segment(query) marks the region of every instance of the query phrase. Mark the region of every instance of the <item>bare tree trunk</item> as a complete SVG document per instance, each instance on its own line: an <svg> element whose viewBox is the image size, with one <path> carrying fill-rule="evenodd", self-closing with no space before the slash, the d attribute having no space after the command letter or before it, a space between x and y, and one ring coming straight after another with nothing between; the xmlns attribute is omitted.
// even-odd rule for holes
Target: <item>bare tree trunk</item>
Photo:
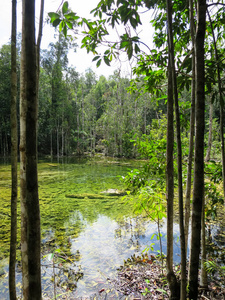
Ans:
<svg viewBox="0 0 225 300"><path fill-rule="evenodd" d="M195 84L196 86L195 75L195 53L194 48L195 34L194 21L193 4L193 0L189 0L189 11L190 21L191 37L193 49L192 60L192 75L191 96L191 107L190 126L189 147L188 163L187 172L186 194L185 205L185 223L184 227L185 233L185 241L186 255L187 257L188 241L189 230L190 214L190 210L191 188L192 174L193 154L194 142L195 110L195 95L196 91Z"/></svg>
<svg viewBox="0 0 225 300"><path fill-rule="evenodd" d="M37 91L38 93L39 81L40 65L40 49L42 37L43 28L43 24L44 8L44 0L41 0L40 14L39 21L39 27L37 43L36 49L37 47Z"/></svg>
<svg viewBox="0 0 225 300"><path fill-rule="evenodd" d="M62 128L61 132L62 136L61 143L62 143L61 148L61 155L64 156L64 135L63 122L62 124Z"/></svg>
<svg viewBox="0 0 225 300"><path fill-rule="evenodd" d="M194 171L193 199L192 220L191 246L190 259L189 284L189 295L190 299L196 300L198 296L198 272L199 266L200 244L201 225L202 209L202 205L204 194L204 138L205 118L204 114L205 106L205 75L204 66L205 62L204 57L204 46L206 22L206 0L197 0L197 27L195 44L196 62L196 129L195 148Z"/></svg>
<svg viewBox="0 0 225 300"><path fill-rule="evenodd" d="M174 129L173 120L174 122L173 113L174 111L173 106L173 99L172 76L172 71L170 65L170 58L169 56L168 69L168 82L167 105L167 166L166 170L167 188L167 278L169 286L170 292L170 299L179 299L180 289L175 275L173 269L173 212L174 190L174 169L173 160L174 148L173 150L174 144Z"/></svg>
<svg viewBox="0 0 225 300"><path fill-rule="evenodd" d="M39 21L39 28L37 42L36 48L37 64L37 99L39 99L39 83L40 65L40 50L42 37L43 25L44 7L44 0L41 0L40 14Z"/></svg>
<svg viewBox="0 0 225 300"><path fill-rule="evenodd" d="M186 300L186 263L185 242L184 227L183 204L183 195L182 172L182 149L181 144L180 123L180 119L178 99L177 83L176 76L174 56L173 34L172 27L172 4L171 0L167 0L167 9L168 31L168 44L169 50L170 62L169 69L171 67L173 92L175 105L176 125L177 154L178 174L178 184L179 206L179 219L180 233L181 255L181 289L180 300Z"/></svg>
<svg viewBox="0 0 225 300"><path fill-rule="evenodd" d="M16 14L17 0L12 0L12 19L11 42L11 177L12 181L11 188L11 229L10 248L9 271L9 291L11 300L16 300L16 281L15 274L16 258L17 236L17 197L18 193L17 184L17 153L18 149L17 128L17 76L16 49L16 34L17 12Z"/></svg>
<svg viewBox="0 0 225 300"><path fill-rule="evenodd" d="M51 128L50 139L50 154L52 160L53 154L53 132Z"/></svg>
<svg viewBox="0 0 225 300"><path fill-rule="evenodd" d="M207 272L204 264L206 261L206 246L205 229L205 195L203 198L202 216L202 222L201 239L201 250L202 248L201 255L201 267L200 284L201 288L207 289L208 287Z"/></svg>
<svg viewBox="0 0 225 300"><path fill-rule="evenodd" d="M79 116L79 112L78 110L77 117L77 154L80 154L81 151L80 146L80 121Z"/></svg>
<svg viewBox="0 0 225 300"><path fill-rule="evenodd" d="M221 149L222 167L223 183L223 187L224 199L225 197L225 162L224 135L224 131L223 127L224 121L224 104L223 95L221 78L220 73L219 58L218 54L216 41L215 37L214 30L211 19L210 15L207 8L207 13L209 18L212 32L214 46L217 69L218 83L218 84L220 100L220 129Z"/></svg>
<svg viewBox="0 0 225 300"><path fill-rule="evenodd" d="M42 296L41 293L41 279L40 256L40 247L41 243L40 234L40 215L38 191L37 159L37 111L38 107L37 94L37 54L35 40L35 0L24 0L25 4L23 13L24 23L24 31L23 31L25 42L25 68L26 88L25 86L27 104L26 119L26 198L28 222L27 221L28 259L28 279L29 283L28 292L28 296L29 300L40 300Z"/></svg>
<svg viewBox="0 0 225 300"><path fill-rule="evenodd" d="M27 241L27 217L26 196L26 154L25 150L26 146L26 112L27 108L26 97L26 86L25 65L26 61L25 60L25 37L22 33L21 51L21 55L20 78L20 194L21 216L21 247L22 269L22 274L23 296L23 300L28 300L28 264ZM22 26L22 32L26 31L25 30L24 18L23 17ZM23 10L24 12L25 1L23 0L22 4L23 6Z"/></svg>
<svg viewBox="0 0 225 300"><path fill-rule="evenodd" d="M210 95L210 100L209 117L209 129L208 144L207 151L205 159L205 160L207 163L210 159L212 143L212 138L213 128L212 124L213 120L213 110L212 95Z"/></svg>
<svg viewBox="0 0 225 300"><path fill-rule="evenodd" d="M59 162L59 154L60 156L59 151L59 120L57 120L57 128L56 132L57 134L57 159Z"/></svg>

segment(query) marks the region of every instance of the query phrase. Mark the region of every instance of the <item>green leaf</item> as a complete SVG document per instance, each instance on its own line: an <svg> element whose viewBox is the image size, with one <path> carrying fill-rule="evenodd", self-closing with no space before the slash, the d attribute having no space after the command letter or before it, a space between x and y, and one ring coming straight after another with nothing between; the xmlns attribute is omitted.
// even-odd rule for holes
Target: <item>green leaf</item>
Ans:
<svg viewBox="0 0 225 300"><path fill-rule="evenodd" d="M69 20L70 19L76 20L79 19L78 15L77 17L75 13L71 12L66 14L63 16Z"/></svg>
<svg viewBox="0 0 225 300"><path fill-rule="evenodd" d="M67 35L67 28L65 24L64 23L63 33L66 38Z"/></svg>
<svg viewBox="0 0 225 300"><path fill-rule="evenodd" d="M104 61L109 67L110 65L110 61L108 57L106 56L104 56Z"/></svg>
<svg viewBox="0 0 225 300"><path fill-rule="evenodd" d="M152 240L156 234L154 233L153 233L150 239Z"/></svg>
<svg viewBox="0 0 225 300"><path fill-rule="evenodd" d="M64 2L62 9L63 16L68 10L68 2L66 2L68 1Z"/></svg>
<svg viewBox="0 0 225 300"><path fill-rule="evenodd" d="M61 250L59 248L55 250L55 253L61 253Z"/></svg>
<svg viewBox="0 0 225 300"><path fill-rule="evenodd" d="M55 19L52 24L54 27L57 27L61 21L61 19Z"/></svg>
<svg viewBox="0 0 225 300"><path fill-rule="evenodd" d="M130 44L127 50L127 52L129 60L132 58L133 54L133 49L132 44Z"/></svg>
<svg viewBox="0 0 225 300"><path fill-rule="evenodd" d="M140 49L138 45L136 43L135 46L135 52L136 54L140 52Z"/></svg>
<svg viewBox="0 0 225 300"><path fill-rule="evenodd" d="M73 29L73 24L71 22L67 21L66 22L67 26L71 29Z"/></svg>
<svg viewBox="0 0 225 300"><path fill-rule="evenodd" d="M101 57L99 56L95 56L92 61L95 61L99 59Z"/></svg>
<svg viewBox="0 0 225 300"><path fill-rule="evenodd" d="M128 47L129 43L129 41L122 41L120 44L120 49L122 49Z"/></svg>
<svg viewBox="0 0 225 300"><path fill-rule="evenodd" d="M52 12L48 13L48 14L51 19L51 23L53 23L54 20L59 19L60 19L60 15L56 13Z"/></svg>
<svg viewBox="0 0 225 300"><path fill-rule="evenodd" d="M110 53L110 50L109 49L105 51L104 54L106 55Z"/></svg>
<svg viewBox="0 0 225 300"><path fill-rule="evenodd" d="M98 68L101 64L101 60L102 62L101 58L100 61L99 59L96 65Z"/></svg>
<svg viewBox="0 0 225 300"><path fill-rule="evenodd" d="M59 25L59 31L61 32L63 29L65 25L64 21L61 21Z"/></svg>

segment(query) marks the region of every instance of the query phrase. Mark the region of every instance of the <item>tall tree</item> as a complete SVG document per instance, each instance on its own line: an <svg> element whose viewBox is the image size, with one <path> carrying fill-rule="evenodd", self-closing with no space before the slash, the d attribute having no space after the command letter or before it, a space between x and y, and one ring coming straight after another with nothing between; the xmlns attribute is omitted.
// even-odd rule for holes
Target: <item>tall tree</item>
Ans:
<svg viewBox="0 0 225 300"><path fill-rule="evenodd" d="M37 112L38 108L37 89L38 76L37 75L37 52L35 40L35 0L23 0L23 25L22 33L24 40L24 75L25 83L24 93L26 105L25 118L25 141L26 163L26 193L25 197L26 201L27 227L27 236L28 280L28 299L41 299L41 278L40 255L40 245L41 241L40 234L40 215L38 191L37 157Z"/></svg>
<svg viewBox="0 0 225 300"><path fill-rule="evenodd" d="M175 107L176 125L176 130L177 152L178 176L178 181L179 215L180 236L181 250L181 289L180 300L186 300L186 265L185 242L184 230L183 211L183 190L182 185L183 187L182 176L182 154L180 126L180 119L178 99L177 83L175 67L174 50L173 34L172 21L172 0L167 0L167 9L168 31L168 44L169 58L170 56L169 63L169 67L172 77L172 82L168 82L168 84L172 84L173 89L172 91L172 95L174 98ZM167 138L171 139L169 136Z"/></svg>
<svg viewBox="0 0 225 300"><path fill-rule="evenodd" d="M174 112L173 90L172 77L172 69L170 66L170 58L169 56L168 69L168 79L167 102L167 162L166 175L167 197L167 278L171 295L170 294L171 299L179 299L180 289L175 275L173 269L173 212L174 190L174 166L173 162L174 148L174 124L173 126L174 118L173 116Z"/></svg>
<svg viewBox="0 0 225 300"><path fill-rule="evenodd" d="M190 218L191 189L192 183L192 170L193 160L194 140L194 136L195 114L195 90L196 92L195 83L195 53L194 49L195 37L195 30L194 13L194 9L193 0L189 0L189 8L190 30L191 34L192 56L192 71L191 94L191 107L190 124L189 147L188 159L187 174L186 188L185 209L185 222L184 226L185 234L185 239L186 255L187 257L188 241L189 228Z"/></svg>
<svg viewBox="0 0 225 300"><path fill-rule="evenodd" d="M18 146L17 131L17 72L16 39L17 7L17 0L12 0L12 18L11 41L11 176L12 180L11 191L11 229L10 250L9 273L9 285L10 299L16 300L16 285L15 272L16 258L17 236L17 193L17 156Z"/></svg>
<svg viewBox="0 0 225 300"><path fill-rule="evenodd" d="M219 98L220 108L220 129L221 149L221 153L222 167L223 183L223 187L224 199L225 197L225 162L224 135L224 103L222 85L221 75L220 64L220 60L218 52L215 34L211 18L209 11L207 8L207 13L210 23L210 25L212 33L214 49L215 52L216 66L218 81Z"/></svg>
<svg viewBox="0 0 225 300"><path fill-rule="evenodd" d="M206 23L206 0L197 0L197 25L195 45L196 65L196 131L195 144L194 167L193 199L192 216L191 246L189 278L189 295L190 299L196 300L198 296L198 272L199 266L200 244L201 227L202 207L204 192L204 138L205 118L204 114L205 106L205 70L204 47Z"/></svg>
<svg viewBox="0 0 225 300"><path fill-rule="evenodd" d="M26 106L27 108L26 99L26 94L25 85L26 81L25 70L25 34L24 36L25 28L25 17L22 20L22 29L21 52L20 75L20 148L19 146L20 152L20 195L21 217L21 250L22 270L22 274L23 296L24 300L28 300L28 265L27 244L27 218L26 195L26 154L25 150L26 146ZM23 1L22 5L23 13L25 10L25 1Z"/></svg>

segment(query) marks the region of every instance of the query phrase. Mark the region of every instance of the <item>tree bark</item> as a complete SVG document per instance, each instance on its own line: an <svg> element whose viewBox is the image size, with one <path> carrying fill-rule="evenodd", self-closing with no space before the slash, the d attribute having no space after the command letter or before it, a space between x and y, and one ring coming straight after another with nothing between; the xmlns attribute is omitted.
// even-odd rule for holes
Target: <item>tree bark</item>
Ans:
<svg viewBox="0 0 225 300"><path fill-rule="evenodd" d="M16 31L17 15L16 11L17 7L17 0L12 0L12 19L11 42L11 177L12 181L11 190L11 229L10 248L9 271L9 292L11 300L16 300L16 279L15 274L16 258L17 236L17 197L18 193L17 182L17 161L18 163L17 154L18 149L17 128L17 76L16 49Z"/></svg>
<svg viewBox="0 0 225 300"><path fill-rule="evenodd" d="M195 115L195 84L196 86L195 77L195 51L193 51L192 58L192 75L191 96L191 107L190 126L189 147L188 161L187 174L186 193L185 206L185 229L184 227L185 233L185 239L186 255L187 257L188 241L189 230L190 214L190 205L191 193L192 171L193 157L194 141L194 137ZM193 0L189 0L189 12L191 37L193 49L194 49L195 35L194 19L193 6Z"/></svg>
<svg viewBox="0 0 225 300"><path fill-rule="evenodd" d="M224 142L224 131L223 127L224 121L224 102L223 97L222 84L220 72L219 59L217 48L216 40L215 37L214 30L211 19L208 9L207 8L207 12L210 22L210 24L212 32L214 48L216 61L217 70L218 82L219 95L220 103L220 130L221 148L222 168L223 183L223 187L224 199L225 197L225 161Z"/></svg>
<svg viewBox="0 0 225 300"><path fill-rule="evenodd" d="M179 221L180 233L181 255L181 289L180 300L186 300L186 265L185 240L184 227L183 204L183 195L182 172L182 149L181 145L180 122L180 118L178 98L177 84L175 67L174 54L173 36L172 23L172 4L171 0L167 0L167 11L168 33L168 46L169 50L170 62L169 68L171 68L172 78L173 93L175 105L176 125L177 154L178 174L178 184L179 206Z"/></svg>
<svg viewBox="0 0 225 300"><path fill-rule="evenodd" d="M35 0L23 0L25 1L23 18L24 16L24 33L23 31L25 42L25 67L26 89L25 87L27 104L26 119L26 200L28 221L27 224L28 256L28 279L29 283L28 292L28 296L29 300L37 300L41 299L41 279L40 256L40 245L41 241L40 236L40 216L38 192L37 160L37 80L37 57L35 39Z"/></svg>
<svg viewBox="0 0 225 300"><path fill-rule="evenodd" d="M28 265L27 242L27 218L26 195L26 154L25 150L26 146L26 112L27 108L26 97L26 92L25 87L26 89L25 54L25 38L23 32L25 31L24 26L25 28L25 20L23 16L22 25L22 30L21 53L20 76L20 194L21 216L21 247L22 269L22 274L23 296L23 300L28 300ZM22 4L23 8L23 15L24 11L25 1L23 0Z"/></svg>
<svg viewBox="0 0 225 300"><path fill-rule="evenodd" d="M205 106L205 79L204 62L205 64L204 55L204 44L206 24L206 0L198 0L197 5L197 26L195 46L196 62L196 132L195 145L194 168L193 202L192 217L191 251L190 256L189 286L189 295L190 299L196 300L198 296L198 272L199 266L200 244L201 225L202 209L202 205L204 194L204 138L205 118L204 114Z"/></svg>
<svg viewBox="0 0 225 300"><path fill-rule="evenodd" d="M210 103L209 114L209 131L208 142L207 151L206 155L205 160L207 163L210 159L211 153L212 142L213 126L213 110L212 95L210 95L210 100L209 98Z"/></svg>
<svg viewBox="0 0 225 300"><path fill-rule="evenodd" d="M202 222L201 239L201 250L202 248L201 255L201 267L200 284L201 288L207 289L208 288L208 284L207 273L204 263L206 262L206 244L205 227L205 195L203 198L202 215Z"/></svg>
<svg viewBox="0 0 225 300"><path fill-rule="evenodd" d="M170 292L170 299L179 299L179 291L180 289L175 275L173 271L173 212L174 190L174 167L173 163L174 145L174 129L173 120L174 122L173 113L174 112L173 105L173 99L172 76L172 71L170 65L170 58L169 56L168 69L168 81L167 104L167 165L166 169L167 193L167 278L169 286Z"/></svg>

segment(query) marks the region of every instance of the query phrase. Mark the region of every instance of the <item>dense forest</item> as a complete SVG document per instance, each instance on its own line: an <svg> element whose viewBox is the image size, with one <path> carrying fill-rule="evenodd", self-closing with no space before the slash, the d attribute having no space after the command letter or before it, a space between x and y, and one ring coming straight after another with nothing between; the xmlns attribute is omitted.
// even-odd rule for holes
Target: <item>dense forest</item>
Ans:
<svg viewBox="0 0 225 300"><path fill-rule="evenodd" d="M99 79L90 68L85 74L79 74L75 67L69 67L68 52L71 46L69 41L60 33L57 41L50 44L48 49L41 51L39 95L38 136L38 155L62 156L67 155L82 155L88 152L92 154L100 152L106 155L118 157L137 157L137 152L132 141L135 136L140 137L144 134L148 134L153 120L162 119L166 112L165 100L158 100L155 96L148 93L141 95L137 92L129 92L130 82L129 78L121 78L119 70L107 78L102 75ZM10 154L10 76L11 65L10 54L10 45L2 45L1 50L1 96L1 135L0 152L1 156ZM20 58L18 48L18 69ZM188 92L185 100L188 102Z"/></svg>
<svg viewBox="0 0 225 300"><path fill-rule="evenodd" d="M127 189L127 194L136 196L141 203L140 212L153 210L159 220L162 212L167 211L167 252L166 259L167 279L170 292L170 299L198 299L199 273L200 268L200 286L207 290L207 271L212 271L214 265L210 264L206 254L205 217L209 224L223 206L225 190L224 121L224 27L225 14L224 3L215 3L204 0L190 1L102 0L93 11L94 21L88 20L77 15L69 6L68 1L63 1L57 12L49 12L50 23L57 29L57 40L49 45L48 49L40 50L40 43L42 34L43 6L41 8L39 32L36 43L34 22L35 16L34 9L35 1L23 0L23 23L22 36L16 39L13 30L11 44L3 45L0 50L0 99L1 103L0 122L0 155L6 156L11 153L12 171L14 175L13 160L20 151L21 244L23 272L23 299L41 299L40 256L41 235L38 190L37 159L43 155L52 157L94 155L98 153L119 158L140 158L145 160L145 166L140 170L131 170L124 178ZM122 52L126 54L129 60L135 58L137 63L133 70L133 79L123 78L119 69L106 79L103 75L99 79L91 69L82 74L76 68L69 65L68 58L69 49L78 47L71 39L70 31L74 34L81 26L83 38L81 47L95 54L94 60L99 67L104 63L108 65ZM181 258L179 275L175 271L173 261L173 241L174 201L178 204ZM154 31L153 42L154 46L150 49L137 33L142 24L141 19L143 13L150 10L154 12L151 21ZM110 30L122 25L124 32L116 43L110 41ZM15 227L16 193L12 175L12 223L11 232ZM15 290L12 264L10 275L11 291ZM103 53L98 52L98 47L103 44L108 48ZM190 256L187 258L187 245L190 232ZM11 241L11 254L15 249L15 236ZM166 200L166 206L159 202L158 198ZM222 275L223 271L216 263L217 269ZM16 120L20 123L17 129ZM19 143L15 144L18 136Z"/></svg>

